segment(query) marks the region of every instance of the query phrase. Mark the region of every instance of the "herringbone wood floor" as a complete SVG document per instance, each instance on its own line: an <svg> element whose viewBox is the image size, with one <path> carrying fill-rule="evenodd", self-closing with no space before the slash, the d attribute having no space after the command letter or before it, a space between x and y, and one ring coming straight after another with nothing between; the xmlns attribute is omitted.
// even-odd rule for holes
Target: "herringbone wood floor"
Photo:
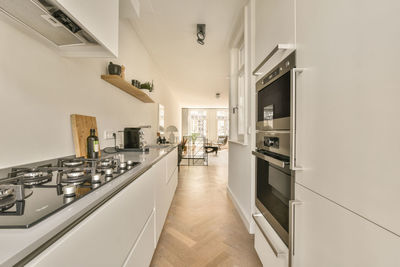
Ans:
<svg viewBox="0 0 400 267"><path fill-rule="evenodd" d="M196 166L182 166L179 175L179 183L162 233L152 261L151 266L163 267L174 266L241 266L262 266L253 247L253 237L248 233L227 194L226 188L227 182L227 151L225 150L215 156L210 154L210 163L208 167Z"/></svg>

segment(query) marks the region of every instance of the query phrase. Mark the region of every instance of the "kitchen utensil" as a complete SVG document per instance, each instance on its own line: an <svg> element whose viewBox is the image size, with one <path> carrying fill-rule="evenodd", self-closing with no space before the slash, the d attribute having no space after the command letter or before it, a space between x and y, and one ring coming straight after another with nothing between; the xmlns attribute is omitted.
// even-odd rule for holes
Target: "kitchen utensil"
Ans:
<svg viewBox="0 0 400 267"><path fill-rule="evenodd" d="M76 157L87 157L87 138L90 133L90 129L95 129L96 132L98 132L97 125L96 117L87 116L83 115L73 114L71 116L71 124L74 142L75 148ZM99 157L101 151L99 147Z"/></svg>

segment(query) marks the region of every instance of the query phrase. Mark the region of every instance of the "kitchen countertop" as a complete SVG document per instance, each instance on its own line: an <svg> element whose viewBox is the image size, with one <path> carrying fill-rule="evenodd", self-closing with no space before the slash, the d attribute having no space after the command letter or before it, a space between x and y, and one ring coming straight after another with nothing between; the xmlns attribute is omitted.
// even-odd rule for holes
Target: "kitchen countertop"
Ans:
<svg viewBox="0 0 400 267"><path fill-rule="evenodd" d="M110 154L102 153L103 158L112 155L117 155L126 161L131 160L142 163L99 188L93 192L78 200L41 222L27 229L0 229L0 266L12 266L49 241L69 226L83 217L94 209L97 209L100 203L128 184L132 182L156 163L175 148L178 145L171 145L167 147L151 147L148 153L137 152L121 152L114 154Z"/></svg>

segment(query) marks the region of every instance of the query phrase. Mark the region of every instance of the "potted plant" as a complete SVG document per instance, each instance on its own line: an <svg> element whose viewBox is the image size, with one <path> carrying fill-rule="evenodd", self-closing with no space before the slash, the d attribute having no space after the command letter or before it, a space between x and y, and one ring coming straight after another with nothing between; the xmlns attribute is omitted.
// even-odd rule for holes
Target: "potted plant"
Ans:
<svg viewBox="0 0 400 267"><path fill-rule="evenodd" d="M144 82L146 83L142 83L140 86L140 89L146 89L150 91L148 92L152 92L154 87L153 82L149 83L151 82Z"/></svg>

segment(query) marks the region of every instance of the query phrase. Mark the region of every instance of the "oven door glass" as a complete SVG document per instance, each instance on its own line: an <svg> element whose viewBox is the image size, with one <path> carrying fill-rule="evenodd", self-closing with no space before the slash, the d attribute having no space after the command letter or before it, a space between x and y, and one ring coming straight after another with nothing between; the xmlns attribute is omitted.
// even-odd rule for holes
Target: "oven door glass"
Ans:
<svg viewBox="0 0 400 267"><path fill-rule="evenodd" d="M292 191L291 182L291 172L288 165L283 168L270 163L263 159L257 158L257 179L256 183L257 193L257 201L262 204L263 208L260 210L278 234L282 231L288 233L289 221L289 202L291 198L291 189ZM289 157L285 160L289 161ZM271 215L273 218L271 221Z"/></svg>
<svg viewBox="0 0 400 267"><path fill-rule="evenodd" d="M288 72L258 92L257 99L257 122L258 130L270 130L289 129L290 107L290 72Z"/></svg>
<svg viewBox="0 0 400 267"><path fill-rule="evenodd" d="M270 119L275 119L287 117L290 117L290 72L288 72L281 77L258 92L258 121L262 121Z"/></svg>

